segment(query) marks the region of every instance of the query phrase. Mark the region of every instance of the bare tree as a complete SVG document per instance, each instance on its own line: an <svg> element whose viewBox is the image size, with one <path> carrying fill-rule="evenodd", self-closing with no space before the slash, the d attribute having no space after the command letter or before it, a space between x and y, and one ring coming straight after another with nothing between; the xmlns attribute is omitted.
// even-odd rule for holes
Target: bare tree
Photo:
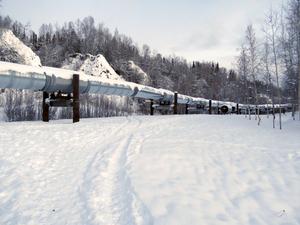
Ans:
<svg viewBox="0 0 300 225"><path fill-rule="evenodd" d="M273 128L275 128L275 123L274 100L273 84L272 79L272 75L270 69L270 46L267 40L266 41L264 44L264 52L262 60L265 68L265 75L264 79L267 85L267 90L269 95L271 95L272 106L273 124ZM269 110L268 101L267 103L267 114L269 118Z"/></svg>
<svg viewBox="0 0 300 225"><path fill-rule="evenodd" d="M300 0L296 0L295 2L294 0L294 5L296 13L295 14L295 21L296 31L297 49L297 56L298 62L297 66L298 70L298 103L299 119L300 121Z"/></svg>
<svg viewBox="0 0 300 225"><path fill-rule="evenodd" d="M285 72L284 81L284 88L286 93L289 97L291 100L293 104L293 112L295 109L294 104L297 104L297 70L295 62L296 62L294 53L296 48L294 46L294 36L290 25L289 24L288 20L285 20L284 8L282 8L281 17L281 31L280 44L281 49L280 53L281 53L280 57L283 64L284 74Z"/></svg>
<svg viewBox="0 0 300 225"><path fill-rule="evenodd" d="M285 9L285 20L281 23L284 24L284 34L281 41L283 49L284 54L285 72L285 87L296 104L298 101L299 121L300 119L300 0L289 0L289 1Z"/></svg>
<svg viewBox="0 0 300 225"><path fill-rule="evenodd" d="M251 79L253 83L254 95L254 103L257 107L258 99L258 95L257 90L256 83L259 67L260 62L259 61L258 46L254 29L252 25L250 25L247 27L246 34L246 39L247 49L249 60L249 70ZM258 125L260 125L260 117L258 112ZM255 119L257 119L257 115L256 110L255 108L255 112L256 116ZM258 111L259 113L259 108Z"/></svg>
<svg viewBox="0 0 300 225"><path fill-rule="evenodd" d="M241 93L243 101L248 105L248 110L249 120L251 120L251 116L249 108L249 91L248 93L249 85L249 61L247 53L246 48L243 44L241 47L240 54L237 61L238 70L240 77L242 87L245 91ZM245 114L245 117L247 117L247 114Z"/></svg>
<svg viewBox="0 0 300 225"><path fill-rule="evenodd" d="M282 100L280 87L279 80L279 75L278 54L278 42L279 44L278 38L279 24L279 20L278 13L276 12L271 8L269 13L266 18L265 23L265 28L264 30L268 43L270 43L272 55L273 57L273 64L275 72L277 88L277 95L279 99L279 106L280 104L279 111L279 126L281 130L282 128L281 113L281 102Z"/></svg>

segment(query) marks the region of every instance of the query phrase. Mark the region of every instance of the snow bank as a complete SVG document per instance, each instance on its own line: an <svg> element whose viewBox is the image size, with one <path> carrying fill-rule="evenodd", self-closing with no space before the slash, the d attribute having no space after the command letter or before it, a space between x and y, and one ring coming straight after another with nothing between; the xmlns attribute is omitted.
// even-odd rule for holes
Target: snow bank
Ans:
<svg viewBox="0 0 300 225"><path fill-rule="evenodd" d="M23 43L14 35L12 31L5 29L0 29L0 60L3 61L16 63L34 66L41 66L41 62L39 57L28 47Z"/></svg>
<svg viewBox="0 0 300 225"><path fill-rule="evenodd" d="M41 122L0 123L0 224L85 224L144 225L148 224L163 225L220 224L241 225L263 225L300 224L300 194L300 126L299 121L292 121L289 114L283 116L284 130L272 129L272 119L262 118L262 124L259 128L254 120L250 121L242 116L231 115L225 116L202 115L176 116L132 117L97 119L83 119L79 124L72 124L70 120L64 121L52 121L49 125Z"/></svg>
<svg viewBox="0 0 300 225"><path fill-rule="evenodd" d="M114 70L107 61L104 56L100 54L96 56L90 55L91 54L84 55L77 53L73 55L70 55L64 62L62 68L72 70L84 72L84 73L89 75L98 77L103 78L115 80L123 80Z"/></svg>

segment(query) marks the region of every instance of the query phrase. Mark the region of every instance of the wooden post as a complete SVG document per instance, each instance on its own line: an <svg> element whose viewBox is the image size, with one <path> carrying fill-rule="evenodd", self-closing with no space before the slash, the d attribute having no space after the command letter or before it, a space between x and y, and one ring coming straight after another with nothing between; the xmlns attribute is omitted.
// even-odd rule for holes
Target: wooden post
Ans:
<svg viewBox="0 0 300 225"><path fill-rule="evenodd" d="M47 92L43 92L43 96L42 109L43 109L42 112L42 121L45 122L49 122L49 106L50 105L46 104L46 99L49 98L49 94Z"/></svg>
<svg viewBox="0 0 300 225"><path fill-rule="evenodd" d="M152 98L150 101L150 115L153 116L154 114L154 107L153 106L154 102Z"/></svg>
<svg viewBox="0 0 300 225"><path fill-rule="evenodd" d="M185 107L185 114L188 114L188 104L186 104Z"/></svg>
<svg viewBox="0 0 300 225"><path fill-rule="evenodd" d="M178 110L177 112L178 106L178 94L176 91L174 94L174 109L173 107L174 112L173 110L174 115L178 114Z"/></svg>
<svg viewBox="0 0 300 225"><path fill-rule="evenodd" d="M209 100L209 114L212 114L212 100Z"/></svg>
<svg viewBox="0 0 300 225"><path fill-rule="evenodd" d="M80 118L80 110L79 93L79 75L74 73L72 82L73 94L73 123L79 122Z"/></svg>
<svg viewBox="0 0 300 225"><path fill-rule="evenodd" d="M236 113L238 116L239 112L239 104L237 104L236 107Z"/></svg>

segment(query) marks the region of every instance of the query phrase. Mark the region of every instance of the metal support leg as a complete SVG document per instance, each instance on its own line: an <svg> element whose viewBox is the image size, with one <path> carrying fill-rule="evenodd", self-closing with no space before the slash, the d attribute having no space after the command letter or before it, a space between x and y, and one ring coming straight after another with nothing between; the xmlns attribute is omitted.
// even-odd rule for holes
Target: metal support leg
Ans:
<svg viewBox="0 0 300 225"><path fill-rule="evenodd" d="M79 93L79 75L74 73L72 82L73 92L73 123L79 122L80 118L80 110Z"/></svg>
<svg viewBox="0 0 300 225"><path fill-rule="evenodd" d="M209 114L212 114L212 100L209 100Z"/></svg>
<svg viewBox="0 0 300 225"><path fill-rule="evenodd" d="M174 109L173 113L174 115L178 114L178 94L176 91L174 94L174 107L173 111Z"/></svg>
<svg viewBox="0 0 300 225"><path fill-rule="evenodd" d="M43 96L42 109L43 107L42 116L42 121L45 122L49 122L49 106L50 105L46 104L46 99L49 98L49 93L45 92L43 92Z"/></svg>
<svg viewBox="0 0 300 225"><path fill-rule="evenodd" d="M154 102L152 98L150 101L150 115L153 116L154 114L154 107L153 106Z"/></svg>

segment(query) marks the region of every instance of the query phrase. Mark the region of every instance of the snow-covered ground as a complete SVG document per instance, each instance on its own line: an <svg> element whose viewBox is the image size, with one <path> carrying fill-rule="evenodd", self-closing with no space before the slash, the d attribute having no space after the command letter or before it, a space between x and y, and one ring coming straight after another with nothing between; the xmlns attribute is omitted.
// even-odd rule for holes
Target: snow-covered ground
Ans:
<svg viewBox="0 0 300 225"><path fill-rule="evenodd" d="M71 124L71 120L53 121L49 124L38 122L0 123L0 225L17 224L23 225L30 224L80 225L101 224L109 225L118 224L147 224L168 225L215 224L300 224L300 122L290 120L290 114L284 117L283 130L272 129L272 120L264 118L259 128L253 120L249 121L242 116L193 115L179 116L147 116L97 119L86 119L76 124Z"/></svg>

